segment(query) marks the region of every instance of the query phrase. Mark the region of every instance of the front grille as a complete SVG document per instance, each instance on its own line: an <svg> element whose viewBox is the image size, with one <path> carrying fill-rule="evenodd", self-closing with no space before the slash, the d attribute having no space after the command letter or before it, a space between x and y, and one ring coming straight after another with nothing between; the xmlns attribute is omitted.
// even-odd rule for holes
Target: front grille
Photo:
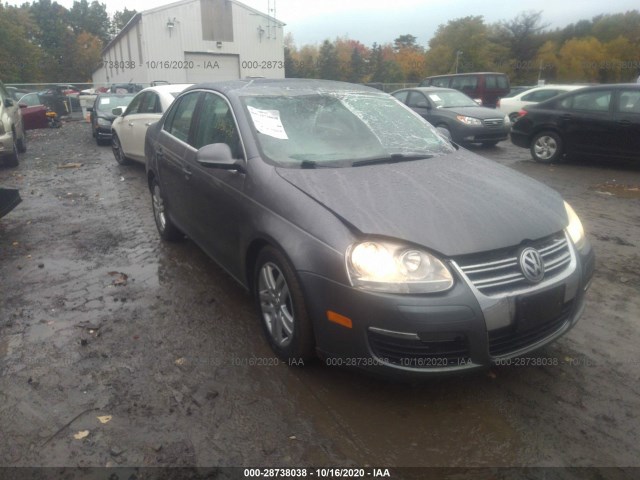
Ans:
<svg viewBox="0 0 640 480"><path fill-rule="evenodd" d="M487 119L483 120L483 122L484 126L489 127L499 127L503 125L504 123L504 119L502 118L493 118L491 119Z"/></svg>
<svg viewBox="0 0 640 480"><path fill-rule="evenodd" d="M564 304L561 314L556 318L529 330L519 331L513 326L507 327L489 332L489 350L492 357L505 355L519 350L535 343L553 334L564 327L570 316L573 305L573 300Z"/></svg>
<svg viewBox="0 0 640 480"><path fill-rule="evenodd" d="M523 274L519 264L519 253L525 245L493 252L489 252L484 254L467 256L456 259L456 261L464 273L476 288L482 293L488 296L494 296L508 293L531 286ZM566 237L562 231L554 235L526 245L538 250L544 263L545 274L542 281L552 278L560 274L567 268L571 261L571 253Z"/></svg>
<svg viewBox="0 0 640 480"><path fill-rule="evenodd" d="M425 341L418 339L405 339L393 337L375 332L369 331L368 336L370 346L375 356L389 363L410 368L431 368L454 367L465 364L470 362L469 343L465 335L461 334L451 334L448 339L443 339L443 334L439 334L441 340Z"/></svg>

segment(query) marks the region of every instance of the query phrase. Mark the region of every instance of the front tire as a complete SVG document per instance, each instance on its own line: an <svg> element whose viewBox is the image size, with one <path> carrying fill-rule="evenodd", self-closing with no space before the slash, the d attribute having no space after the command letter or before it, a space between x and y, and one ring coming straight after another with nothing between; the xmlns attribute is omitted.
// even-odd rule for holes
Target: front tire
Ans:
<svg viewBox="0 0 640 480"><path fill-rule="evenodd" d="M25 153L27 151L27 147L26 132L23 131L23 135L22 138L18 139L16 143L17 149L17 151L21 153Z"/></svg>
<svg viewBox="0 0 640 480"><path fill-rule="evenodd" d="M19 165L18 148L16 142L15 135L13 135L12 142L12 152L6 157L5 161L5 165L9 166L10 167L16 167Z"/></svg>
<svg viewBox="0 0 640 480"><path fill-rule="evenodd" d="M127 165L131 163L131 159L127 158L122 149L121 143L117 135L113 132L112 139L112 150L115 158L119 165Z"/></svg>
<svg viewBox="0 0 640 480"><path fill-rule="evenodd" d="M180 230L176 227L170 219L167 214L166 204L162 195L158 182L154 179L152 182L151 187L152 205L154 217L158 232L163 240L170 241L177 241L185 237Z"/></svg>
<svg viewBox="0 0 640 480"><path fill-rule="evenodd" d="M278 357L291 363L291 360L302 361L313 358L315 351L315 343L311 321L308 315L302 289L291 265L284 255L277 249L267 246L260 253L257 259L254 274L253 292L263 329L271 347Z"/></svg>
<svg viewBox="0 0 640 480"><path fill-rule="evenodd" d="M553 131L546 131L538 133L534 136L531 143L530 150L532 157L536 162L548 164L558 162L562 156L563 144L561 137Z"/></svg>

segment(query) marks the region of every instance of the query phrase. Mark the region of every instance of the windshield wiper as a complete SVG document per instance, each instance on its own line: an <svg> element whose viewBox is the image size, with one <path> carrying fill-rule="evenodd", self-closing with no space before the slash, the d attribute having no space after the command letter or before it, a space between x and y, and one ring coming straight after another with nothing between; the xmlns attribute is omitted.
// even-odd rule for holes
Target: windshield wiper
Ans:
<svg viewBox="0 0 640 480"><path fill-rule="evenodd" d="M352 166L355 167L379 164L388 164L427 159L433 158L433 155L423 154L414 154L410 155L406 154L391 154L390 156L356 161L352 163Z"/></svg>

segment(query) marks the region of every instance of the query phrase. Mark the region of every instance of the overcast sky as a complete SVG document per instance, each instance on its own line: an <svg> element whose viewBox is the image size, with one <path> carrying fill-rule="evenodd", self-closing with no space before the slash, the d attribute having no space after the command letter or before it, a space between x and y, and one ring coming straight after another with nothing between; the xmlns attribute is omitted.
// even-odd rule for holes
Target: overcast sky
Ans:
<svg viewBox="0 0 640 480"><path fill-rule="evenodd" d="M639 0L521 0L510 2L501 0L282 0L244 0L245 4L266 13L269 5L276 6L276 17L287 24L285 33L291 32L297 45L320 43L325 39L333 39L337 36L346 36L370 46L373 42L384 43L391 42L401 34L412 34L418 38L418 43L425 46L439 25L454 19L470 15L482 15L487 23L512 19L521 12L529 10L543 10L543 21L553 27L563 27L571 23L605 13L617 13L640 8ZM174 0L102 0L110 14L128 7L141 11L170 3ZM56 0L60 4L70 9L73 4L73 0Z"/></svg>

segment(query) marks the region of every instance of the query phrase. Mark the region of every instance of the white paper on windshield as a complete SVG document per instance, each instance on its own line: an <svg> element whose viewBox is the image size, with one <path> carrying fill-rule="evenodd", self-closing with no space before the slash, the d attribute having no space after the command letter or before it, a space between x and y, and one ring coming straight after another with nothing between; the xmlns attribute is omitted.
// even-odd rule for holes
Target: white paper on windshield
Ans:
<svg viewBox="0 0 640 480"><path fill-rule="evenodd" d="M110 104L110 98L101 98L100 101L100 105L106 105Z"/></svg>
<svg viewBox="0 0 640 480"><path fill-rule="evenodd" d="M254 124L258 132L275 138L287 140L288 138L280 119L280 115L278 110L265 110L259 109L249 106L248 108Z"/></svg>
<svg viewBox="0 0 640 480"><path fill-rule="evenodd" d="M437 102L441 101L441 98L436 94L429 94L429 98L435 102Z"/></svg>

